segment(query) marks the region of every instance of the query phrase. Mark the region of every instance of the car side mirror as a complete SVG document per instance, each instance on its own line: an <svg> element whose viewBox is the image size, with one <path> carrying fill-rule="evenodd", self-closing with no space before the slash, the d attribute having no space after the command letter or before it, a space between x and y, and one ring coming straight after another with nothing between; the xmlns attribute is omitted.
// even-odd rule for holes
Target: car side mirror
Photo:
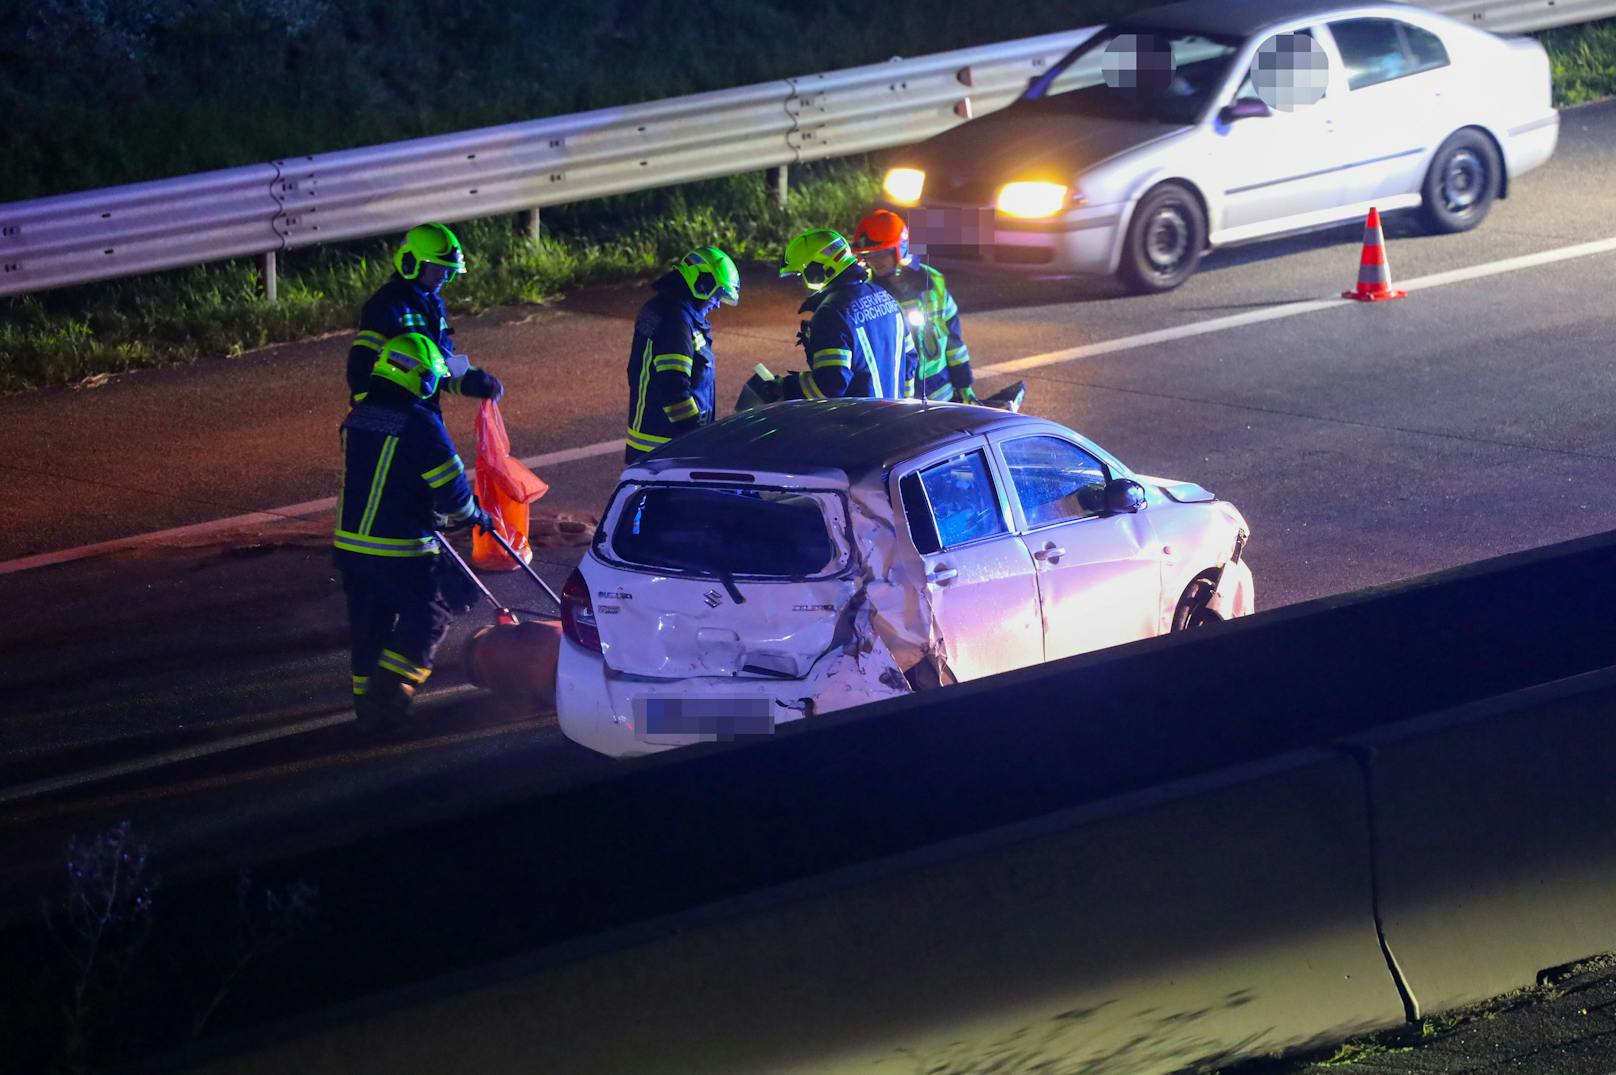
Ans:
<svg viewBox="0 0 1616 1075"><path fill-rule="evenodd" d="M1251 97L1241 97L1229 105L1223 107L1218 114L1221 121L1226 125L1240 119L1269 117L1272 113L1268 105L1259 98Z"/></svg>
<svg viewBox="0 0 1616 1075"><path fill-rule="evenodd" d="M1147 495L1143 486L1135 480L1119 477L1108 482L1105 488L1106 511L1111 514L1136 513L1147 505Z"/></svg>

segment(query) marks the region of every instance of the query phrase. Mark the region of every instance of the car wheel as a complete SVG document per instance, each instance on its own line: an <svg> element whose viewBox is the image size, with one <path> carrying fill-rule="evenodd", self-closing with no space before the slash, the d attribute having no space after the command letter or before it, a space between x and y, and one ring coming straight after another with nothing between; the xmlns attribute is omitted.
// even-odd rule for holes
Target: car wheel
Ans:
<svg viewBox="0 0 1616 1075"><path fill-rule="evenodd" d="M1119 268L1119 277L1135 293L1163 292L1178 287L1195 271L1203 253L1207 232L1206 218L1198 200L1188 189L1178 183L1164 183L1151 191L1139 204L1130 222Z"/></svg>
<svg viewBox="0 0 1616 1075"><path fill-rule="evenodd" d="M1489 138L1478 130L1466 129L1451 135L1436 152L1422 188L1422 212L1428 229L1435 233L1456 233L1473 229L1485 218L1501 187L1502 167L1498 152Z"/></svg>
<svg viewBox="0 0 1616 1075"><path fill-rule="evenodd" d="M1206 626L1222 622L1222 618L1207 606L1216 591L1216 584L1208 578L1201 577L1192 582L1186 589L1175 610L1171 630L1175 632Z"/></svg>

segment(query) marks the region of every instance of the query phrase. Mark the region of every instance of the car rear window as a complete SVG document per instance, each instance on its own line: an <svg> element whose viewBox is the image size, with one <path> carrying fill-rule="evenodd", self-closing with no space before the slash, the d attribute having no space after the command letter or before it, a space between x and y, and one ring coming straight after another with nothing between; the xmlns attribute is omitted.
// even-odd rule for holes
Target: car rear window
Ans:
<svg viewBox="0 0 1616 1075"><path fill-rule="evenodd" d="M778 489L734 489L671 485L640 488L628 496L609 544L615 557L629 564L709 575L725 572L738 576L811 577L829 573L841 567L841 554L833 538L820 499L814 494Z"/></svg>

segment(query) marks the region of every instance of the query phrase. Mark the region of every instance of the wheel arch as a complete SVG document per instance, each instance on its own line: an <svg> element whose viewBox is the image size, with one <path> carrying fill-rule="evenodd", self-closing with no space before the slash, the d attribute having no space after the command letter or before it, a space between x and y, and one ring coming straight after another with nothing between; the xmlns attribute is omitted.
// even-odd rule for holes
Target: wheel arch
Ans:
<svg viewBox="0 0 1616 1075"><path fill-rule="evenodd" d="M1206 221L1206 232L1209 237L1213 230L1208 200L1199 183L1187 177L1179 175L1159 175L1142 182L1136 192L1129 198L1119 221L1110 257L1109 271L1113 276L1118 272L1130 229L1138 206L1152 193L1163 185L1173 184L1186 188L1196 200ZM1212 248L1207 241L1203 247L1203 254Z"/></svg>

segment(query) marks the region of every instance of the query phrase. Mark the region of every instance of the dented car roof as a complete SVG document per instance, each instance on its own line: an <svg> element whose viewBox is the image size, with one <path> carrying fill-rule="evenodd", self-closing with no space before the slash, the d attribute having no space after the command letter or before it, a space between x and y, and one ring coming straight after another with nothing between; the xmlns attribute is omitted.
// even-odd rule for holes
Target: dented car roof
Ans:
<svg viewBox="0 0 1616 1075"><path fill-rule="evenodd" d="M919 400L840 399L819 401L793 401L736 414L692 432L655 451L637 465L653 470L668 466L704 465L728 469L742 468L794 472L810 469L833 469L855 476L894 465L954 435L972 436L1019 423L1043 425L1038 419L988 407L945 404L923 405Z"/></svg>

